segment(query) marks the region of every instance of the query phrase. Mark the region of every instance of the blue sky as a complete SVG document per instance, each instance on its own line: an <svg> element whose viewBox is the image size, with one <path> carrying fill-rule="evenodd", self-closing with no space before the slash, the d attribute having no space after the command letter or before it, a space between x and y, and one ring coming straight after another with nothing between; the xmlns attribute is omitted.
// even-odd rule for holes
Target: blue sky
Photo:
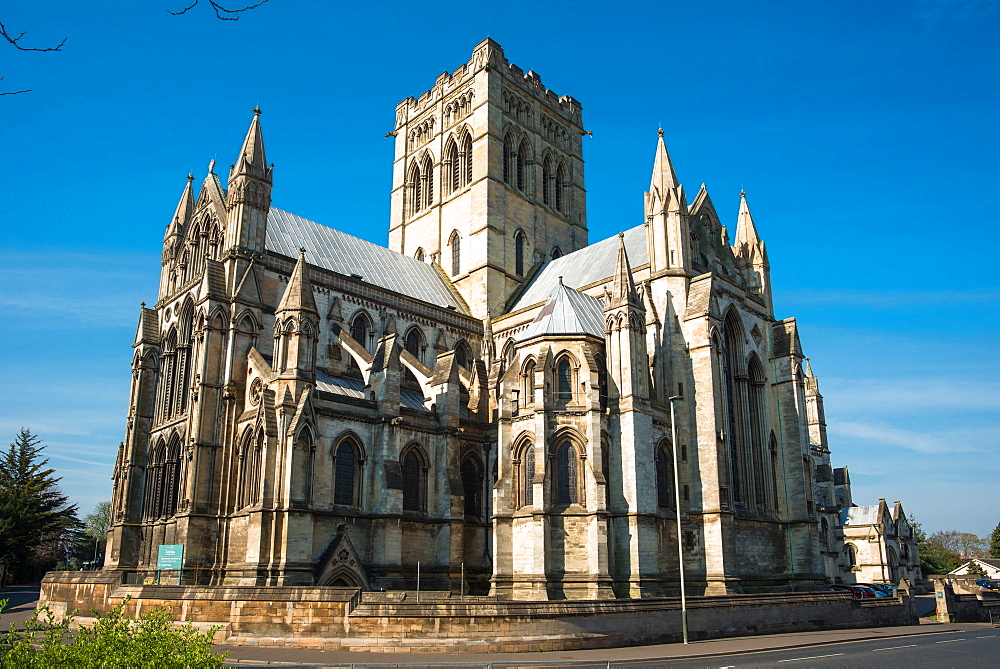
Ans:
<svg viewBox="0 0 1000 669"><path fill-rule="evenodd" d="M68 39L61 53L27 53L0 46L0 90L34 89L30 93L0 97L3 200L0 219L0 443L7 444L22 424L40 434L69 494L86 510L110 495L110 476L127 409L131 344L140 300L155 303L161 239L189 171L201 179L211 158L225 166L234 160L255 105L260 103L269 159L275 163L274 205L379 243L386 242L392 147L382 136L391 129L395 104L430 87L437 75L466 61L474 45L488 34L502 44L510 61L539 73L546 87L578 98L584 107L586 177L592 242L639 223L659 125L690 198L705 181L721 215L735 225L740 188L744 188L771 259L777 317L797 316L804 344L825 394L834 466L850 466L856 504L898 499L928 528L988 533L1000 520L1000 359L997 354L1000 293L991 226L999 209L1000 4L997 0L797 3L508 2L485 9L445 3L335 3L305 0L273 0L235 22L220 22L204 7L171 17L172 0L80 2L36 0L3 10L0 21L38 47Z"/></svg>

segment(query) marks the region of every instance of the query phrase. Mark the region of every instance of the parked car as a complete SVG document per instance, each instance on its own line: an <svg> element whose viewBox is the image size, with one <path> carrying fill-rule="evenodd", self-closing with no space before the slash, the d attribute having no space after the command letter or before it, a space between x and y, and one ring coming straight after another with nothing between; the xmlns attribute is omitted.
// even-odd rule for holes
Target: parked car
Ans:
<svg viewBox="0 0 1000 669"><path fill-rule="evenodd" d="M886 598L895 596L895 591L899 588L896 586L891 586L887 584L857 583L856 585L870 589L874 591L877 598Z"/></svg>
<svg viewBox="0 0 1000 669"><path fill-rule="evenodd" d="M988 579L977 579L975 582L977 586L979 586L987 590L1000 592L1000 581L996 580Z"/></svg>
<svg viewBox="0 0 1000 669"><path fill-rule="evenodd" d="M857 585L837 584L829 585L829 591L842 592L846 592L850 593L853 599L874 599L878 597L872 589Z"/></svg>

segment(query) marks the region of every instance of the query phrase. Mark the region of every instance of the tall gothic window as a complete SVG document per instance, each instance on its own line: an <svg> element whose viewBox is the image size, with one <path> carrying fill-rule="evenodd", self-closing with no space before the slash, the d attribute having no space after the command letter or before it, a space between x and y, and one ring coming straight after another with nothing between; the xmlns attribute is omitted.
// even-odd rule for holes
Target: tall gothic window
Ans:
<svg viewBox="0 0 1000 669"><path fill-rule="evenodd" d="M576 449L572 443L567 440L558 447L556 461L556 504L567 504L578 503L579 499L578 484L578 459Z"/></svg>
<svg viewBox="0 0 1000 669"><path fill-rule="evenodd" d="M555 260L563 256L563 254L561 250L558 246L554 246L551 252L551 260Z"/></svg>
<svg viewBox="0 0 1000 669"><path fill-rule="evenodd" d="M728 443L731 486L733 503L742 504L746 501L745 488L745 479L746 475L743 458L744 449L742 427L743 403L741 399L743 387L739 380L739 365L742 360L743 331L738 318L732 309L725 315L722 344L723 348L720 357L722 368L722 377L726 415L726 439Z"/></svg>
<svg viewBox="0 0 1000 669"><path fill-rule="evenodd" d="M423 208L430 207L434 199L433 161L430 155L425 156L421 170L421 177L423 180L423 195L421 203Z"/></svg>
<svg viewBox="0 0 1000 669"><path fill-rule="evenodd" d="M292 456L292 464L291 497L292 501L308 504L312 501L313 478L314 442L312 434L309 430L304 428L300 432L293 449Z"/></svg>
<svg viewBox="0 0 1000 669"><path fill-rule="evenodd" d="M527 443L522 448L520 454L520 476L517 478L520 485L520 502L519 506L529 506L533 505L533 483L535 475L535 449L533 444Z"/></svg>
<svg viewBox="0 0 1000 669"><path fill-rule="evenodd" d="M356 506L358 502L357 486L360 476L359 451L350 437L342 441L338 447L335 454L334 489L334 504Z"/></svg>
<svg viewBox="0 0 1000 669"><path fill-rule="evenodd" d="M527 182L527 159L530 154L530 148L526 138L520 144L517 150L516 157L516 186L518 190L525 191Z"/></svg>
<svg viewBox="0 0 1000 669"><path fill-rule="evenodd" d="M423 188L420 170L419 166L414 162L411 166L407 180L407 184L409 192L408 209L408 213L411 217L421 210L422 206L422 200Z"/></svg>
<svg viewBox="0 0 1000 669"><path fill-rule="evenodd" d="M608 404L608 378L606 361L603 356L597 355L595 358L595 363L597 367L598 380L599 405L602 410L607 408Z"/></svg>
<svg viewBox="0 0 1000 669"><path fill-rule="evenodd" d="M351 326L351 336L359 344L367 350L369 347L369 338L372 327L369 318L363 312L357 314L352 321Z"/></svg>
<svg viewBox="0 0 1000 669"><path fill-rule="evenodd" d="M461 155L464 161L464 185L468 185L472 183L473 167L473 151L471 135L467 132L464 137L462 144Z"/></svg>
<svg viewBox="0 0 1000 669"><path fill-rule="evenodd" d="M445 161L447 168L447 178L442 180L442 189L447 194L457 192L461 187L462 166L460 162L459 149L457 143L452 139L449 144L445 154Z"/></svg>
<svg viewBox="0 0 1000 669"><path fill-rule="evenodd" d="M483 519L483 471L476 458L469 456L463 463L461 469L461 476L463 485L464 503L464 515L470 518Z"/></svg>
<svg viewBox="0 0 1000 669"><path fill-rule="evenodd" d="M748 408L749 430L748 459L752 469L753 478L754 502L760 509L771 508L770 492L765 472L769 472L770 468L767 462L770 453L764 443L765 417L765 378L762 366L755 354L748 363Z"/></svg>
<svg viewBox="0 0 1000 669"><path fill-rule="evenodd" d="M518 231L515 235L515 271L518 276L523 276L524 272L525 237L522 231Z"/></svg>
<svg viewBox="0 0 1000 669"><path fill-rule="evenodd" d="M516 159L516 152L513 138L511 132L504 136L503 145L503 154L502 158L503 176L503 180L510 185L515 185Z"/></svg>
<svg viewBox="0 0 1000 669"><path fill-rule="evenodd" d="M414 446L408 449L404 455L401 463L403 492L403 509L407 511L426 511L426 469L423 457L419 449Z"/></svg>
<svg viewBox="0 0 1000 669"><path fill-rule="evenodd" d="M424 348L423 337L418 327L413 327L407 333L404 344L404 348L420 362L422 362L422 349ZM403 376L404 380L412 383L417 383L417 379L409 369L403 366Z"/></svg>
<svg viewBox="0 0 1000 669"><path fill-rule="evenodd" d="M463 341L459 341L455 347L455 362L461 367L466 370L470 369L472 361L472 354L467 344Z"/></svg>
<svg viewBox="0 0 1000 669"><path fill-rule="evenodd" d="M461 274L461 251L460 247L461 243L461 239L459 234L456 230L451 236L449 242L451 249L452 274L455 276Z"/></svg>
<svg viewBox="0 0 1000 669"><path fill-rule="evenodd" d="M565 169L561 161L556 169L555 182L553 185L555 209L562 213L566 213L564 206L564 186L566 178Z"/></svg>
<svg viewBox="0 0 1000 669"><path fill-rule="evenodd" d="M564 357L557 363L556 378L556 401L561 402L571 402L573 398L572 377L572 369L571 364L568 358Z"/></svg>
<svg viewBox="0 0 1000 669"><path fill-rule="evenodd" d="M529 360L525 365L522 373L521 402L522 406L527 407L533 404L534 400L534 379L536 367L534 360Z"/></svg>
<svg viewBox="0 0 1000 669"><path fill-rule="evenodd" d="M668 444L663 443L657 448L655 453L656 481L658 508L673 508L674 504L673 488L673 466Z"/></svg>
<svg viewBox="0 0 1000 669"><path fill-rule="evenodd" d="M554 177L551 158L547 155L542 162L542 199L544 205L552 206L552 182Z"/></svg>

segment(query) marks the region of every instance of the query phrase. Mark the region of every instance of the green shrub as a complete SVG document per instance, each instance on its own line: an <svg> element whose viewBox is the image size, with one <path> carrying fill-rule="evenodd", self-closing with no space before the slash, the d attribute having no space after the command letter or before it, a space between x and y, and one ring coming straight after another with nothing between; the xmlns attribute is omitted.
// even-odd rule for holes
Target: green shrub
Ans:
<svg viewBox="0 0 1000 669"><path fill-rule="evenodd" d="M227 655L212 653L213 635L218 628L202 631L189 623L177 624L172 621L169 608L158 608L142 613L137 619L126 616L124 602L106 614L98 616L92 624L81 625L74 632L69 629L76 612L60 623L55 622L53 613L43 606L20 630L13 625L6 635L0 636L0 667L93 667L105 669L132 667L166 667L170 668L193 667L221 667Z"/></svg>

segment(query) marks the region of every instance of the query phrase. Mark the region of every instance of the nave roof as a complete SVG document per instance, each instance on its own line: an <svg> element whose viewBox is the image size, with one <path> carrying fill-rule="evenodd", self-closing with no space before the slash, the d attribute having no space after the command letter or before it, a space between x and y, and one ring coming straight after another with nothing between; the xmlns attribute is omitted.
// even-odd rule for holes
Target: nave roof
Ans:
<svg viewBox="0 0 1000 669"><path fill-rule="evenodd" d="M620 240L616 235L595 243L551 261L539 272L511 310L512 312L533 306L547 300L554 295L559 287L560 276L564 285L573 288L581 288L610 279L615 272ZM645 224L624 231L625 246L632 270L649 263Z"/></svg>
<svg viewBox="0 0 1000 669"><path fill-rule="evenodd" d="M402 255L389 249L271 206L268 215L266 242L266 250L297 259L300 247L306 248L309 264L348 276L358 275L366 282L434 305L453 308L461 313L467 313L467 309L448 285L446 280L436 268L422 261Z"/></svg>

